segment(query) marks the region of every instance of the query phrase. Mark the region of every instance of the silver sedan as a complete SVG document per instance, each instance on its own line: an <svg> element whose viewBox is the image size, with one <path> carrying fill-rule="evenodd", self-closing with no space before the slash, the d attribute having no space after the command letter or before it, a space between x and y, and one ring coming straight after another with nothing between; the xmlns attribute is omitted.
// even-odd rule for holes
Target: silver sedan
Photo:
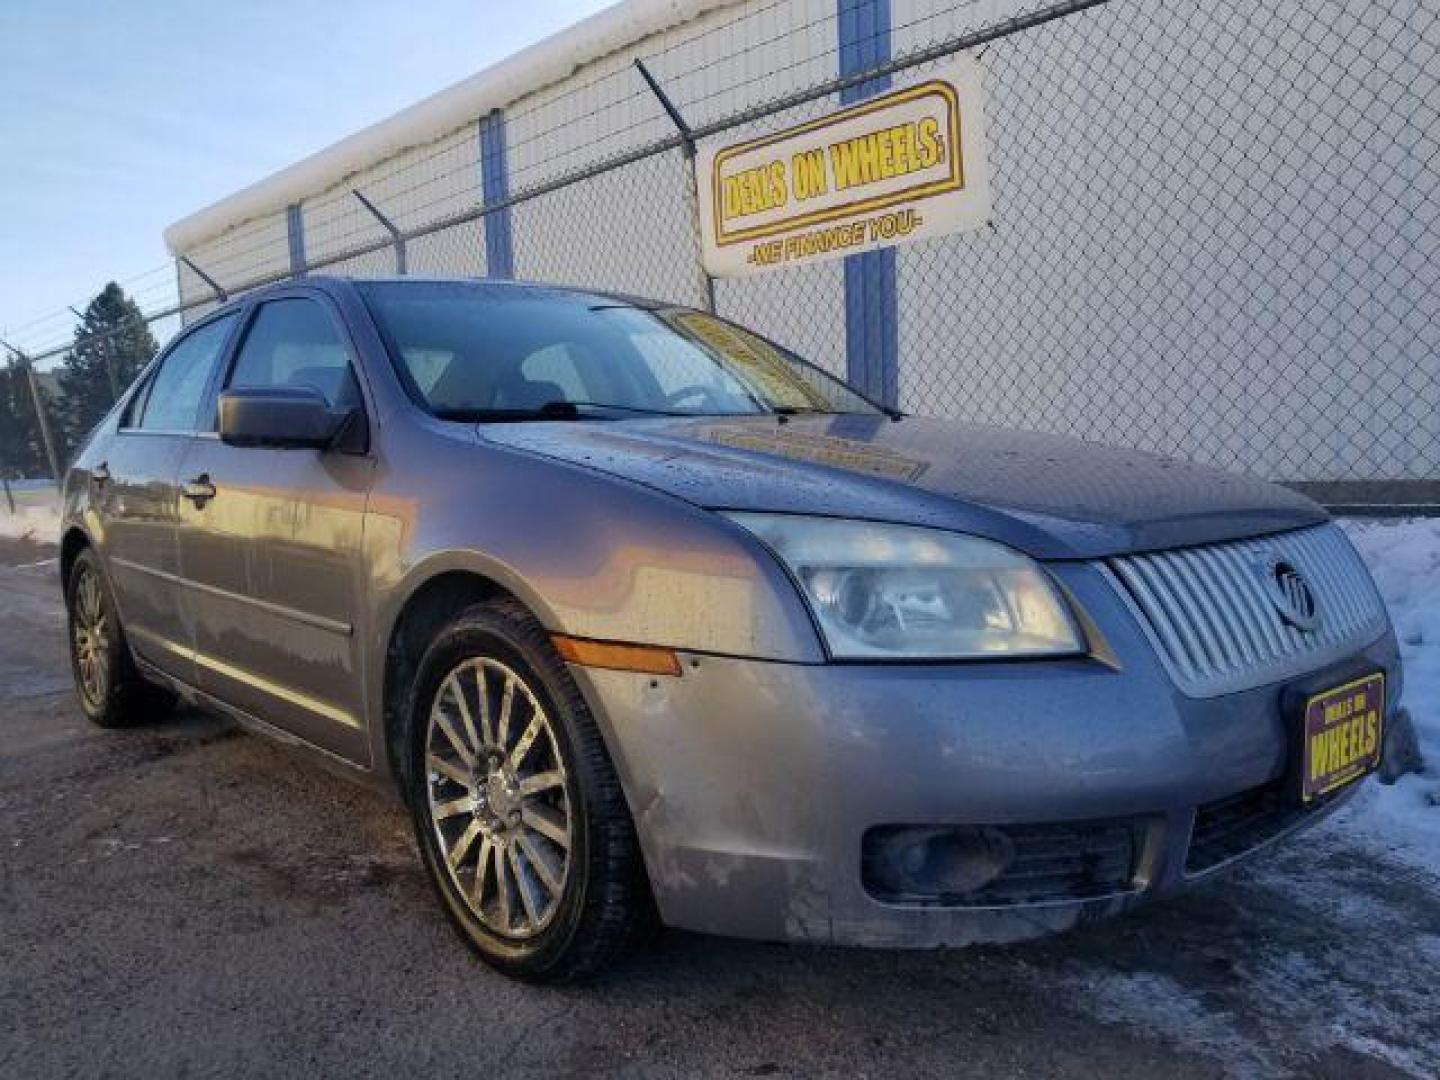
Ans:
<svg viewBox="0 0 1440 1080"><path fill-rule="evenodd" d="M485 960L518 978L573 979L608 963L648 921L745 937L892 946L1008 941L1064 928L1202 878L1330 813L1377 764L1401 678L1393 635L1374 585L1342 533L1307 498L1255 480L1060 438L921 419L878 406L771 341L701 311L576 290L498 282L312 279L251 293L186 328L127 393L82 449L66 483L62 564L79 701L96 724L133 724L182 699L219 711L401 794L444 911Z"/></svg>

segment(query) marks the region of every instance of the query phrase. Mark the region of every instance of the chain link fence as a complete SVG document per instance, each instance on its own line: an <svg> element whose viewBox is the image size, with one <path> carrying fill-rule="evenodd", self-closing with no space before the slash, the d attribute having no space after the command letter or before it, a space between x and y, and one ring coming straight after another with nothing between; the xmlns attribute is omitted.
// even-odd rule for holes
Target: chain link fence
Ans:
<svg viewBox="0 0 1440 1080"><path fill-rule="evenodd" d="M246 223L186 252L164 280L148 277L136 298L160 341L221 299L299 273L473 275L488 273L582 285L707 307L772 337L841 376L858 376L847 354L857 332L892 335L898 360L887 384L864 387L914 413L1063 433L1212 463L1307 487L1326 501L1397 508L1440 501L1440 0L1282 2L1102 0L1021 7L1003 0L894 0L857 42L867 64L846 68L836 28L849 0L750 1L662 32L506 107L499 136L487 118L375 166L291 208ZM639 56L702 146L782 129L834 110L843 92L911 81L961 51L983 67L994 214L988 229L903 245L874 257L893 261L893 325L857 327L846 294L857 287L840 260L709 282L700 266L689 143L632 62ZM43 381L81 345L40 324L7 343L41 372L25 389L53 408ZM487 152L507 157L507 189L486 189ZM494 266L496 229L505 232L513 266ZM17 471L15 442L0 442L0 470Z"/></svg>

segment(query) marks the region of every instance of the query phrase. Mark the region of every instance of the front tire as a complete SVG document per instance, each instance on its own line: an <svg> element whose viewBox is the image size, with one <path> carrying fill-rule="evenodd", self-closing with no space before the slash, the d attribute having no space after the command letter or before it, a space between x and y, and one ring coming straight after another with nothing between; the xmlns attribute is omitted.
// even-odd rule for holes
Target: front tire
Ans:
<svg viewBox="0 0 1440 1080"><path fill-rule="evenodd" d="M164 691L146 682L133 662L109 585L94 551L87 548L78 555L66 581L69 644L77 695L86 718L101 728L125 727L160 718L169 713L173 700Z"/></svg>
<svg viewBox="0 0 1440 1080"><path fill-rule="evenodd" d="M567 981L590 975L613 961L649 920L650 896L635 833L621 788L598 729L572 677L537 621L515 601L503 598L467 609L435 637L420 663L410 700L408 800L425 867L454 926L485 961L508 975L533 981Z"/></svg>

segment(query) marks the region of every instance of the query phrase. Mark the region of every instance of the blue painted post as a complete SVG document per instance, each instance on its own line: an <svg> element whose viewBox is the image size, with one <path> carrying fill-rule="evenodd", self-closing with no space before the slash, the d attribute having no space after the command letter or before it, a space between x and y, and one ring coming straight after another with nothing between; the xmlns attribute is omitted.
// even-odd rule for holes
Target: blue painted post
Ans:
<svg viewBox="0 0 1440 1080"><path fill-rule="evenodd" d="M898 404L898 327L895 248L885 248L844 258L847 371L848 380L871 397L893 408ZM891 59L891 0L837 0L840 75L857 74ZM841 91L841 104L850 104L888 89L891 80L886 76L865 81Z"/></svg>
<svg viewBox="0 0 1440 1080"><path fill-rule="evenodd" d="M486 206L502 202L509 196L504 115L501 110L495 110L480 119L479 128L482 197ZM514 277L513 248L510 207L506 206L483 216L484 226L487 276L507 279Z"/></svg>
<svg viewBox="0 0 1440 1080"><path fill-rule="evenodd" d="M300 203L287 205L286 212L287 232L290 266L293 275L302 276L306 269L306 260L302 212Z"/></svg>

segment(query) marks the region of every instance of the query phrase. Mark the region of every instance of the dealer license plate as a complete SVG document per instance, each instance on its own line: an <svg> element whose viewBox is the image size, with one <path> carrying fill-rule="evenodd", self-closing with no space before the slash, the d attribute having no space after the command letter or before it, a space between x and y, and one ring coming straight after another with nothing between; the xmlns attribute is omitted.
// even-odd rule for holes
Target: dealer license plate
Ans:
<svg viewBox="0 0 1440 1080"><path fill-rule="evenodd" d="M1313 696L1307 701L1303 719L1300 792L1302 801L1309 802L1355 781L1372 771L1380 761L1385 687L1383 673L1376 673Z"/></svg>

